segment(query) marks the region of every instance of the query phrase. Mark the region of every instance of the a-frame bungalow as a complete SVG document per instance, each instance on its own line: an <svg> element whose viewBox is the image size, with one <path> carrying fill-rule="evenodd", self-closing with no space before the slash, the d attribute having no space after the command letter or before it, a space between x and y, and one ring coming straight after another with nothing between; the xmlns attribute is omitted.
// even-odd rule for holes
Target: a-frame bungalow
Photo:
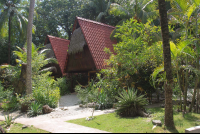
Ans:
<svg viewBox="0 0 200 134"><path fill-rule="evenodd" d="M113 52L114 52L113 48L113 44L117 44L117 40L113 41L110 38L110 36L115 27L98 22L86 19L80 17L76 17L75 22L73 28L73 33L71 37L70 44L68 50L68 59L65 66L65 72L68 73L87 73L90 77L90 73L94 73L106 68L104 60L109 58L110 55L104 52L105 47L110 49L112 53Z"/></svg>

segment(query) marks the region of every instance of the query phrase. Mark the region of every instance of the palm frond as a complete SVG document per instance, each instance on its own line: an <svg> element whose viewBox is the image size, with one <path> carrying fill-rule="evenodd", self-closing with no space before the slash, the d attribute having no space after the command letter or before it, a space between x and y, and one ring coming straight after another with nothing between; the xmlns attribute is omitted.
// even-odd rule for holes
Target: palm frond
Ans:
<svg viewBox="0 0 200 134"><path fill-rule="evenodd" d="M16 56L20 58L18 59L24 59L24 54L22 52L18 51L13 51L14 55L16 55Z"/></svg>
<svg viewBox="0 0 200 134"><path fill-rule="evenodd" d="M53 63L58 64L58 63L57 59L53 58L48 58L44 60L48 61L48 63Z"/></svg>
<svg viewBox="0 0 200 134"><path fill-rule="evenodd" d="M0 67L1 69L8 68L12 68L14 66L8 65L1 65Z"/></svg>
<svg viewBox="0 0 200 134"><path fill-rule="evenodd" d="M105 17L106 13L104 12L100 12L96 19L96 21L100 22L104 15Z"/></svg>
<svg viewBox="0 0 200 134"><path fill-rule="evenodd" d="M155 69L154 70L154 71L151 75L153 84L155 87L156 77L157 77L159 73L164 71L164 65L162 65L160 66Z"/></svg>
<svg viewBox="0 0 200 134"><path fill-rule="evenodd" d="M52 49L43 49L38 53L40 54L45 53L51 50Z"/></svg>
<svg viewBox="0 0 200 134"><path fill-rule="evenodd" d="M54 67L50 67L40 70L39 73L54 72L52 71L56 72L57 72L57 71L56 67L52 66Z"/></svg>
<svg viewBox="0 0 200 134"><path fill-rule="evenodd" d="M8 10L3 11L5 12L1 12L0 17L0 29L2 29L2 28L5 24L6 21L7 23L9 18L8 14Z"/></svg>
<svg viewBox="0 0 200 134"><path fill-rule="evenodd" d="M120 5L116 3L112 3L110 6L109 11L108 9L108 14L111 15L117 16L123 19L124 18L130 18L131 17L129 12L121 6Z"/></svg>
<svg viewBox="0 0 200 134"><path fill-rule="evenodd" d="M24 51L24 50L17 46L15 47L23 53Z"/></svg>
<svg viewBox="0 0 200 134"><path fill-rule="evenodd" d="M182 65L179 67L185 69L183 70L188 70L194 72L196 76L197 75L199 78L200 74L200 70L199 70L195 68L190 65Z"/></svg>

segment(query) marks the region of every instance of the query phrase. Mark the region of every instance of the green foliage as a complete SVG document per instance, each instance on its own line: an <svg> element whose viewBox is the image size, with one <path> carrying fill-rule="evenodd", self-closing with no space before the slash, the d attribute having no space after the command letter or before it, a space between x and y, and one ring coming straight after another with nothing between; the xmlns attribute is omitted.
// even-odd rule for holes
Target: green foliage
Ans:
<svg viewBox="0 0 200 134"><path fill-rule="evenodd" d="M8 115L4 115L6 127L8 127L13 123L12 120L12 115L11 117L8 113Z"/></svg>
<svg viewBox="0 0 200 134"><path fill-rule="evenodd" d="M0 65L1 71L0 79L2 82L2 84L6 90L7 89L13 88L15 87L14 84L15 83L18 78L19 80L20 74L21 72L20 67L16 66L6 65L2 65L1 67Z"/></svg>
<svg viewBox="0 0 200 134"><path fill-rule="evenodd" d="M12 95L12 90L5 90L4 92L4 88L1 84L1 81L0 83L0 102L3 102L3 100L8 100Z"/></svg>
<svg viewBox="0 0 200 134"><path fill-rule="evenodd" d="M10 96L12 97L8 99L4 99L3 102L2 106L0 107L2 107L4 111L13 111L18 110L19 106L18 102L15 96Z"/></svg>
<svg viewBox="0 0 200 134"><path fill-rule="evenodd" d="M49 75L52 73L48 72L47 73L39 75L33 78L33 96L35 100L39 103L43 105L47 105L53 108L55 108L57 105L60 98L60 91L59 87L56 87L54 83L55 83L55 82L54 78L53 80Z"/></svg>
<svg viewBox="0 0 200 134"><path fill-rule="evenodd" d="M16 96L17 100L22 107L22 105L25 106L29 106L30 105L33 100L34 102L34 99L33 94L31 94L23 96L16 94Z"/></svg>
<svg viewBox="0 0 200 134"><path fill-rule="evenodd" d="M54 84L54 86L59 87L60 91L60 95L62 96L63 95L71 93L70 92L70 84L72 83L70 83L68 78L64 77L60 78L57 78L57 79Z"/></svg>
<svg viewBox="0 0 200 134"><path fill-rule="evenodd" d="M40 48L39 47L37 48L32 42L32 64L31 62L32 68L32 72L33 76L35 75L39 75L41 71L42 67L43 67L49 63L58 63L56 59L54 58L50 58L46 59L45 54L46 51L41 50L43 51L38 52ZM20 67L22 63L27 63L27 53L26 48L27 50L27 45L26 43L23 49L22 49L18 47L17 47L19 51L14 51L13 53L20 59L16 59L16 61L19 65Z"/></svg>
<svg viewBox="0 0 200 134"><path fill-rule="evenodd" d="M118 99L117 107L118 107L116 111L118 115L123 116L133 117L138 115L138 110L140 110L144 106L148 104L147 99L143 97L145 96L143 95L139 95L137 94L137 90L131 89L126 90L128 91L124 90L120 93L119 92L119 97L116 97L117 101Z"/></svg>
<svg viewBox="0 0 200 134"><path fill-rule="evenodd" d="M97 94L97 90L96 92L95 89L93 87L93 80L90 82L89 82L87 86L83 87L81 85L77 85L75 88L75 90L77 93L77 97L80 99L81 103L85 104L90 102L94 102L96 98Z"/></svg>
<svg viewBox="0 0 200 134"><path fill-rule="evenodd" d="M30 108L31 109L29 109L27 114L29 115L27 116L33 117L38 115L42 113L42 105L36 102L32 103L31 102Z"/></svg>
<svg viewBox="0 0 200 134"><path fill-rule="evenodd" d="M151 26L151 21L149 21L145 24L139 23L136 19L131 19L125 23L121 26L119 26L115 37L119 39L119 43L113 45L114 49L117 54L115 55L110 52L108 48L104 50L111 55L109 60L105 61L108 66L108 69L103 69L100 73L105 77L99 81L97 85L102 88L105 93L108 94L109 98L113 98L110 100L116 100L114 99L118 94L118 90L127 89L131 87L139 90L143 93L147 93L155 91L154 87L151 84L150 77L153 72L153 69L160 65L163 61L162 54L162 42L155 42L155 36L159 34L160 28L155 26Z"/></svg>
<svg viewBox="0 0 200 134"><path fill-rule="evenodd" d="M1 47L0 52L1 56L0 57L0 65L4 63L7 63L7 43L6 45L7 42L6 41L4 37L3 39L0 35L0 49Z"/></svg>
<svg viewBox="0 0 200 134"><path fill-rule="evenodd" d="M9 110L13 111L18 109L18 103L16 98L13 94L13 90L12 89L8 89L4 90L5 89L1 86L1 82L0 84L0 103L2 103L1 108L3 108L4 111L8 111Z"/></svg>

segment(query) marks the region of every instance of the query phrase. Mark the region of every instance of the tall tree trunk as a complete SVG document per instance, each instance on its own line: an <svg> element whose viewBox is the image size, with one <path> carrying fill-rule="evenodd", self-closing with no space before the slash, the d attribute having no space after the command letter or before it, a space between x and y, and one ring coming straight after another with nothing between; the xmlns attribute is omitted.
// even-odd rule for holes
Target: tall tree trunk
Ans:
<svg viewBox="0 0 200 134"><path fill-rule="evenodd" d="M26 82L26 92L27 94L31 94L32 92L32 72L31 61L32 55L31 57L32 47L32 30L33 20L34 10L35 0L30 0L30 4L29 13L28 22L27 37L27 67Z"/></svg>
<svg viewBox="0 0 200 134"><path fill-rule="evenodd" d="M8 64L12 63L11 62L11 15L9 18L9 24L8 25L9 29L8 42Z"/></svg>
<svg viewBox="0 0 200 134"><path fill-rule="evenodd" d="M164 64L164 70L166 74L166 77L167 81L165 83L165 120L165 125L166 127L174 129L175 128L174 124L173 115L173 110L172 97L172 93L173 79L171 65L171 56L169 40L169 36L168 21L166 7L165 0L158 0L159 11L161 24L162 37L163 41L163 46Z"/></svg>

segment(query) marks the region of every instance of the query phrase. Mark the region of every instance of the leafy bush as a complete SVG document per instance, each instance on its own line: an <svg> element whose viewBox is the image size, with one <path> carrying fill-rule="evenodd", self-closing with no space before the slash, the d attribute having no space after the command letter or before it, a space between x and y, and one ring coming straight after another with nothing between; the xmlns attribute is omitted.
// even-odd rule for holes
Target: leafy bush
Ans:
<svg viewBox="0 0 200 134"><path fill-rule="evenodd" d="M17 99L15 96L13 96L9 99L4 99L3 102L2 106L0 107L2 107L4 111L13 111L18 110L19 106Z"/></svg>
<svg viewBox="0 0 200 134"><path fill-rule="evenodd" d="M2 103L1 108L3 108L4 111L13 110L19 109L18 108L18 103L16 98L13 94L13 90L11 89L7 89L4 91L3 85L2 87L0 82L0 103Z"/></svg>
<svg viewBox="0 0 200 134"><path fill-rule="evenodd" d="M27 112L28 109L30 105L34 100L33 94L25 95L21 97L21 95L16 94L17 102L18 100L21 110L21 112Z"/></svg>
<svg viewBox="0 0 200 134"><path fill-rule="evenodd" d="M39 103L43 105L47 105L53 108L55 108L57 105L60 98L60 91L59 87L56 87L55 81L56 80L52 79L49 75L52 73L48 72L47 73L39 75L38 76L33 78L34 79L33 84L33 96L35 100Z"/></svg>
<svg viewBox="0 0 200 134"><path fill-rule="evenodd" d="M91 102L96 102L97 104L96 110L97 109L104 109L112 107L112 104L116 102L116 101L115 97L120 89L118 88L117 87L115 83L116 81L114 80L110 80L103 78L102 79L100 74L97 74L97 78L94 82L94 80L90 80L92 81L88 83L88 86L84 86L78 85L75 87L75 91L78 93L77 95L79 99L80 99L83 104Z"/></svg>
<svg viewBox="0 0 200 134"><path fill-rule="evenodd" d="M119 92L119 97L116 97L117 101L118 99L117 107L118 107L116 111L118 115L123 116L133 117L139 115L140 110L144 108L142 107L148 104L148 102L146 98L144 98L144 95L138 95L136 90L132 89L131 89L126 90L128 91L124 90L120 93Z"/></svg>
<svg viewBox="0 0 200 134"><path fill-rule="evenodd" d="M28 111L28 116L32 117L35 116L36 116L42 113L42 105L36 102L32 103L31 104L30 109Z"/></svg>
<svg viewBox="0 0 200 134"><path fill-rule="evenodd" d="M80 85L78 85L75 87L75 91L78 93L77 96L80 100L82 102L80 103L86 104L90 102L94 102L96 99L98 93L97 92L93 87L93 79L88 85L84 87Z"/></svg>
<svg viewBox="0 0 200 134"><path fill-rule="evenodd" d="M71 93L70 92L70 83L68 81L70 80L65 77L62 78L58 78L56 82L55 80L54 86L59 87L60 91L60 95L63 95Z"/></svg>

